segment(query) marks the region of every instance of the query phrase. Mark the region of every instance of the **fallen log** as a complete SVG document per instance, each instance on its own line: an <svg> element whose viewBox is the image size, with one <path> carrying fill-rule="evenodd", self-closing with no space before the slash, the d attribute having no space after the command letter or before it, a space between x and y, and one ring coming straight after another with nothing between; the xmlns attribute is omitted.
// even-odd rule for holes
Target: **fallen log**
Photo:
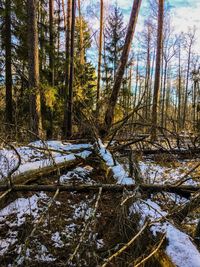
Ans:
<svg viewBox="0 0 200 267"><path fill-rule="evenodd" d="M192 148L188 149L170 149L172 150L164 149L146 149L138 151L137 150L134 152L141 152L145 155L161 154L164 153L175 154L179 155L200 154L200 148Z"/></svg>
<svg viewBox="0 0 200 267"><path fill-rule="evenodd" d="M28 183L40 179L38 178L46 177L50 176L55 174L55 176L58 172L61 174L67 170L67 169L72 168L81 163L84 161L82 158L78 157L76 157L76 159L63 162L59 163L53 165L40 168L36 170L32 170L21 173L17 175L12 178L14 184L19 184Z"/></svg>
<svg viewBox="0 0 200 267"><path fill-rule="evenodd" d="M164 248L158 248L157 254L153 255L158 261L160 266L200 266L200 256L199 252L195 246L191 241L189 236L179 230L169 222L166 218L167 213L163 211L157 203L148 199L145 202L142 198L136 197L135 200L133 196L132 200L132 204L129 203L129 210L130 216L137 214L140 219L139 225L143 225L146 220L150 220L154 225L150 229L151 234L152 238L159 234L166 234L166 239L167 243ZM103 153L102 149L105 147L99 142L100 153L102 157L105 161L107 165L113 169L114 165L108 150ZM167 192L171 185L163 185L160 187L159 185L154 185L154 189L158 192L162 192L161 187ZM172 186L173 193L177 192L181 186ZM179 244L182 249L176 249ZM161 252L163 251L164 255L164 262ZM139 189L141 189L141 185L138 185ZM190 248L190 253L188 253L188 248ZM126 203L124 200L123 205ZM191 193L191 191L185 193ZM154 262L153 264L150 266L154 266ZM160 258L159 253L161 256ZM153 192L149 191L151 193Z"/></svg>
<svg viewBox="0 0 200 267"><path fill-rule="evenodd" d="M31 182L33 182L41 178L50 176L55 174L55 175L64 173L67 169L70 169L76 166L84 161L82 158L78 157L75 159L55 164L57 165L48 166L34 170L27 171L14 176L12 180L13 187L8 186L10 185L5 185L6 179L6 178L2 181L0 185L5 190L0 190L0 191L4 192L0 197L0 209L2 209L8 200L12 199L13 190L12 190L15 186L20 185L20 186L25 185Z"/></svg>
<svg viewBox="0 0 200 267"><path fill-rule="evenodd" d="M63 155L67 155L73 153L71 152L75 153L79 153L85 151L87 149L87 151L92 151L92 149L88 147L88 148L73 148L68 150L56 149L49 147L41 147L30 145L26 146L29 147L29 148L37 150L42 151L45 153L46 152L51 152L58 153Z"/></svg>
<svg viewBox="0 0 200 267"><path fill-rule="evenodd" d="M0 185L0 192L3 192L7 190L11 189L14 191L23 191L27 192L34 191L42 191L53 192L59 189L61 191L66 191L70 192L75 191L79 193L98 192L101 187L103 192L106 192L120 193L126 190L132 191L134 190L138 190L141 192L156 193L160 192L164 192L175 193L180 195L184 195L184 196L188 194L194 193L200 190L200 186L191 186L183 185L179 187L174 186L170 185L156 185L150 184L132 185L110 184L83 184L53 185L42 185L34 184L30 185L20 184L16 184L11 187L8 185Z"/></svg>
<svg viewBox="0 0 200 267"><path fill-rule="evenodd" d="M200 190L198 190L199 192L188 202L180 209L176 212L172 212L174 213L170 214L170 217L174 218L175 222L179 224L183 222L183 221L188 215L190 213L194 210L198 208L199 208L200 202Z"/></svg>

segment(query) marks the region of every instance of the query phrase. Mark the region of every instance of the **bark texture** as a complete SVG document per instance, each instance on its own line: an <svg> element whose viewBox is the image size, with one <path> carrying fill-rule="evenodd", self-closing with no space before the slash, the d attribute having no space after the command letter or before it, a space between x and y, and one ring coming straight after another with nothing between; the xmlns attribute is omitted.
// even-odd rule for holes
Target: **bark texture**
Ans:
<svg viewBox="0 0 200 267"><path fill-rule="evenodd" d="M37 7L38 1L36 0L27 0L28 20L28 50L29 64L28 68L29 74L29 80L30 98L29 96L30 102L30 127L31 131L35 133L38 137L40 136L42 132L41 111L40 95L39 86L39 63L38 46L38 42L37 11ZM34 140L36 137L35 135Z"/></svg>
<svg viewBox="0 0 200 267"><path fill-rule="evenodd" d="M161 68L162 52L163 34L163 30L164 10L164 0L159 0L158 20L157 37L157 46L156 65L155 74L154 91L153 98L152 117L152 122L151 139L154 140L156 139L156 133L157 133L156 129L158 121L158 100L160 87L160 83L161 77L160 78Z"/></svg>

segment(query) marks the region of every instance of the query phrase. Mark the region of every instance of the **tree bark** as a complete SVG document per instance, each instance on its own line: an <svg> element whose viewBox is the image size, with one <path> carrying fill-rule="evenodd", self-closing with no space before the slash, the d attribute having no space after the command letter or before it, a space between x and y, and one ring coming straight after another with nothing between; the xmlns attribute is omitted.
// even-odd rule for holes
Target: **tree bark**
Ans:
<svg viewBox="0 0 200 267"><path fill-rule="evenodd" d="M54 47L54 0L49 0L49 42L50 46L49 57L50 77L50 80L51 86L54 86L54 75L55 77L54 68L55 64L54 59L55 48Z"/></svg>
<svg viewBox="0 0 200 267"><path fill-rule="evenodd" d="M160 87L160 78L161 66L162 54L163 34L163 30L164 10L164 0L159 0L158 20L157 37L157 46L156 65L155 75L154 90L153 100L152 115L152 120L151 139L152 141L157 139L156 138L157 133L156 129L158 121L158 98Z"/></svg>
<svg viewBox="0 0 200 267"><path fill-rule="evenodd" d="M129 53L131 46L131 44L135 30L136 25L139 11L141 4L142 0L134 0L134 2L132 8L130 19L126 35L125 42L123 49L122 54L119 65L116 75L111 95L108 104L105 116L104 123L104 128L101 135L105 136L108 132L112 124L114 116L114 112L116 104L117 104L117 100L123 77L128 59Z"/></svg>
<svg viewBox="0 0 200 267"><path fill-rule="evenodd" d="M146 184L132 185L128 185L106 184L93 184L95 185L87 184L81 184L51 185L40 185L36 184L32 185L28 185L17 183L11 188L15 191L43 191L52 192L57 190L62 191L66 191L71 192L75 191L81 193L98 192L101 187L103 192L121 193L125 190L134 190L138 188L141 192L155 193L164 192L168 192L177 194L181 196L185 196L189 197L191 193L197 192L200 188L193 186L181 186L177 187L175 186ZM46 170L41 170L41 172L37 171L37 175L32 176L28 175L29 179L28 182L33 181L45 176L45 171ZM62 171L76 165L77 161L68 162L68 166L65 162L65 166L63 165ZM7 191L10 187L7 185L0 185L0 192ZM56 167L51 170L51 174L56 173ZM26 176L23 176L23 179L26 179ZM50 173L47 173L48 176Z"/></svg>
<svg viewBox="0 0 200 267"><path fill-rule="evenodd" d="M6 0L5 3L5 68L5 74L6 94L6 120L8 123L12 123L13 121L13 115L12 96L12 71L11 52L12 47L11 40L11 35L12 37L11 30L11 0Z"/></svg>
<svg viewBox="0 0 200 267"><path fill-rule="evenodd" d="M65 53L66 57L65 74L65 81L64 100L64 112L63 131L63 137L66 138L67 138L67 127L68 107L68 103L69 85L69 78L70 72L69 74L70 67L69 62L70 64L70 40L71 28L71 24L72 8L71 10L72 4L72 0L68 0L67 5L67 10L66 29L66 45L65 49L66 49Z"/></svg>
<svg viewBox="0 0 200 267"><path fill-rule="evenodd" d="M39 84L39 62L38 47L38 43L37 10L37 5L38 1L36 0L27 0L28 16L28 58L29 64L28 68L29 74L29 81L30 97L29 95L30 103L30 127L31 131L35 133L37 135L33 139L37 139L40 136L42 132L41 109L40 97Z"/></svg>
<svg viewBox="0 0 200 267"><path fill-rule="evenodd" d="M71 29L71 37L70 56L70 67L69 86L69 92L67 104L67 126L66 137L71 137L72 135L72 124L73 106L73 88L74 70L74 46L75 28L75 18L76 4L76 0L72 0L72 10Z"/></svg>
<svg viewBox="0 0 200 267"><path fill-rule="evenodd" d="M80 26L79 24L80 30L80 64L83 66L85 62L84 57L84 45L83 30L83 22L81 12L81 2L82 1L78 0L78 6L79 16L79 20Z"/></svg>
<svg viewBox="0 0 200 267"><path fill-rule="evenodd" d="M104 4L103 0L101 0L100 5L100 28L99 43L98 64L98 68L97 85L97 91L96 108L96 112L98 118L99 110L99 106L100 90L101 73L102 54L103 37L103 24L104 8Z"/></svg>

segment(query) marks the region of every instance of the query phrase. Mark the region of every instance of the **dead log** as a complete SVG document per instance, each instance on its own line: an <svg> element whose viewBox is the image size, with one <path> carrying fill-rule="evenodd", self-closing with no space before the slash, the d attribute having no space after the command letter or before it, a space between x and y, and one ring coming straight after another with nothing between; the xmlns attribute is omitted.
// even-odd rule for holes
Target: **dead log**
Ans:
<svg viewBox="0 0 200 267"><path fill-rule="evenodd" d="M59 149L55 149L48 147L39 147L31 145L26 146L34 150L35 148L35 150L44 151L44 153L47 152L47 153L50 152L58 153L63 155L67 155L73 153L71 152L76 153L80 153L86 150L88 151L92 151L92 149L90 148L82 148L76 149L78 148L74 149L65 150Z"/></svg>
<svg viewBox="0 0 200 267"><path fill-rule="evenodd" d="M199 249L200 247L200 220L199 220L195 231L195 235L194 240L196 244L198 247Z"/></svg>
<svg viewBox="0 0 200 267"><path fill-rule="evenodd" d="M61 174L67 170L67 169L72 168L84 162L84 161L82 158L78 157L76 157L76 159L63 162L53 165L40 168L36 170L32 170L21 173L13 177L13 183L16 184L27 184L27 183L35 181L43 177L47 177L50 176L55 175L59 172Z"/></svg>
<svg viewBox="0 0 200 267"><path fill-rule="evenodd" d="M12 178L13 180L12 187L8 186L10 185L5 185L6 178L1 182L0 187L4 188L4 190L0 190L0 191L4 192L0 197L0 209L2 209L11 198L12 200L13 188L18 185L20 186L25 185L31 182L33 182L41 178L50 176L55 175L64 173L67 169L70 169L80 164L84 161L82 158L78 157L74 160L73 160L62 162L52 166L47 166L36 170L32 170L21 173L17 175Z"/></svg>
<svg viewBox="0 0 200 267"><path fill-rule="evenodd" d="M198 193L188 202L180 209L176 212L174 212L171 214L170 215L171 218L174 218L174 221L179 224L183 222L183 221L188 215L190 213L194 210L198 208L199 208L200 204L200 194L200 190L198 190L199 192L199 193Z"/></svg>
<svg viewBox="0 0 200 267"><path fill-rule="evenodd" d="M177 265L176 262L177 262L176 257L184 261L186 261L186 265L189 266L188 263L192 263L191 266L194 266L194 262L199 256L199 252L191 241L189 237L182 233L184 235L182 236L180 231L167 220L166 212L164 213L157 203L149 199L145 201L141 198L137 196L134 199L134 193L131 197L127 197L127 200L131 199L132 203L127 201L123 201L122 206L127 202L129 206L130 216L135 214L141 218L142 224L146 220L152 221L153 225L150 230L152 234L152 238L155 238L155 233L160 234L166 233L166 238L169 243L165 248L158 249L158 254L154 253L154 259L158 261L160 266L166 266L173 267ZM165 185L139 185L139 190L145 191L146 187L147 186L152 186L151 188L149 187L148 190L150 193L157 192L167 192L178 193L182 186ZM113 168L115 164L112 164L107 151L107 156L104 157L104 153L100 153L104 159L109 167ZM177 256L173 253L176 248L174 245L174 235L178 237L175 243L179 242L183 249L176 251ZM192 193L188 187L189 186L183 186L186 190L186 196ZM198 197L194 197L197 199L191 202L192 204L196 205L198 201ZM188 247L190 247L191 251L190 255L185 256L188 250ZM199 186L194 188L198 190L195 192L199 192ZM100 144L101 150L104 146ZM165 249L170 247L170 250ZM133 193L134 192L134 188L132 184L133 189ZM130 186L126 186L127 189ZM154 262L153 264L150 266L154 266ZM132 214L130 213L132 209ZM195 255L193 260L193 255ZM169 192L169 188L171 189ZM183 194L183 192L180 193Z"/></svg>
<svg viewBox="0 0 200 267"><path fill-rule="evenodd" d="M170 149L172 150L164 149L147 149L138 151L138 152L142 153L141 152L145 155L149 155L158 154L167 153L171 154L184 155L200 154L200 148L191 148L189 149L182 150L180 149Z"/></svg>
<svg viewBox="0 0 200 267"><path fill-rule="evenodd" d="M0 185L0 192L4 192L10 189L14 191L30 192L33 191L42 191L53 192L59 189L59 191L74 192L82 193L97 192L99 191L99 188L102 188L102 191L105 192L121 193L125 190L133 191L137 189L142 192L155 193L162 192L166 192L178 194L182 196L184 195L184 196L188 194L194 193L200 190L200 186L184 186L177 187L169 185L153 185L149 184L133 185L110 184L78 184L56 185L42 185L34 184L30 185L22 184L16 184L12 186L12 188L8 185ZM37 180L36 177L31 181Z"/></svg>

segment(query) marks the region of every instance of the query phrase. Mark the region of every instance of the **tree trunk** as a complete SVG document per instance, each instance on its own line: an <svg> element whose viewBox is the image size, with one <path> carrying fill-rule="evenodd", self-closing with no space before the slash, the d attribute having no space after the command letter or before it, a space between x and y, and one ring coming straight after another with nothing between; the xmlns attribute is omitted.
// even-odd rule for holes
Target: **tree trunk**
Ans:
<svg viewBox="0 0 200 267"><path fill-rule="evenodd" d="M111 95L108 104L105 116L104 123L104 128L102 132L103 136L107 134L112 124L114 116L114 112L117 101L118 96L126 66L128 59L129 53L131 46L131 44L135 30L136 25L139 11L141 4L142 0L134 0L134 2L132 8L130 19L126 35L125 42L123 49L122 54L119 65L116 75Z"/></svg>
<svg viewBox="0 0 200 267"><path fill-rule="evenodd" d="M165 127L163 126L165 125L164 120L166 120L166 115L168 114L165 114L166 95L166 89L167 73L168 64L167 60L165 60L164 69L164 74L163 89L162 101L161 104L162 102L161 118L161 127Z"/></svg>
<svg viewBox="0 0 200 267"><path fill-rule="evenodd" d="M67 5L67 10L66 29L66 45L65 49L67 50L65 52L66 56L65 77L65 81L64 100L64 113L63 132L63 137L66 138L67 138L67 124L68 108L67 110L68 105L69 81L69 73L70 67L69 69L70 57L70 41L71 27L71 23L72 9L71 11L72 4L72 0L68 0Z"/></svg>
<svg viewBox="0 0 200 267"><path fill-rule="evenodd" d="M156 130L158 118L158 98L160 86L160 82L161 62L162 56L163 30L164 10L164 0L159 0L158 20L157 39L157 46L156 65L155 75L154 90L153 100L152 115L152 120L151 139L152 141L156 139L156 135L157 131Z"/></svg>
<svg viewBox="0 0 200 267"><path fill-rule="evenodd" d="M183 127L185 127L186 118L187 114L187 110L188 98L188 89L189 83L190 67L191 59L191 55L192 43L189 48L188 57L187 67L186 80L185 96L184 103L183 118Z"/></svg>
<svg viewBox="0 0 200 267"><path fill-rule="evenodd" d="M51 86L54 86L54 77L55 73L54 66L55 68L54 55L55 51L54 42L54 0L49 0L49 41L50 47L49 58L50 76L50 82Z"/></svg>
<svg viewBox="0 0 200 267"><path fill-rule="evenodd" d="M72 0L72 11L71 30L71 38L70 57L70 69L69 86L69 90L67 110L67 130L66 135L67 137L71 137L72 135L72 124L73 106L73 88L74 70L74 46L75 28L75 18L76 4L76 0Z"/></svg>
<svg viewBox="0 0 200 267"><path fill-rule="evenodd" d="M12 48L11 41L11 0L6 0L5 5L5 68L5 74L6 94L6 120L8 123L12 123L13 121L13 117L12 97L12 71L11 52L11 46Z"/></svg>
<svg viewBox="0 0 200 267"><path fill-rule="evenodd" d="M79 16L79 20L80 26L79 24L80 30L80 62L82 66L83 66L85 62L83 61L85 61L84 58L84 45L83 30L83 22L81 12L81 4L80 0L78 0L78 6Z"/></svg>
<svg viewBox="0 0 200 267"><path fill-rule="evenodd" d="M40 136L42 132L41 111L40 95L39 86L39 63L38 46L38 42L37 19L37 0L27 0L28 20L28 58L29 64L28 68L29 72L29 81L30 97L29 95L30 101L30 130L36 134L37 135L32 138L36 139Z"/></svg>
<svg viewBox="0 0 200 267"><path fill-rule="evenodd" d="M181 47L179 42L179 52L178 56L179 64L178 69L179 67L178 73L179 71L178 76L178 131L180 130L182 126L181 113L181 102L182 104L181 97L181 85L182 81L181 76Z"/></svg>
<svg viewBox="0 0 200 267"><path fill-rule="evenodd" d="M104 5L103 0L101 0L100 13L100 29L99 42L99 46L98 63L98 68L97 85L97 91L96 108L96 112L98 118L99 110L99 106L100 90L101 73L102 51L103 37L103 21Z"/></svg>

